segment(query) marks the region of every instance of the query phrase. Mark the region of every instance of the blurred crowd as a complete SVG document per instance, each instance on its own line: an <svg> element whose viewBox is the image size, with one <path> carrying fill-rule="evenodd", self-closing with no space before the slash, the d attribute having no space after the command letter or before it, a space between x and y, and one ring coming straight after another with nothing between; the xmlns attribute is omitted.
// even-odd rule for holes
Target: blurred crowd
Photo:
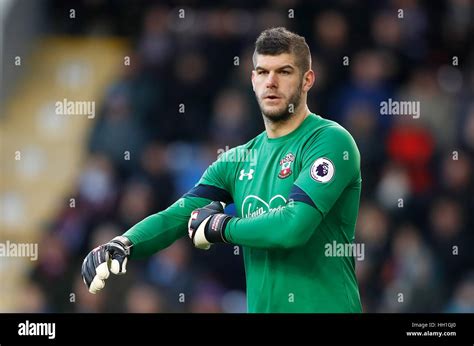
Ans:
<svg viewBox="0 0 474 346"><path fill-rule="evenodd" d="M312 53L316 82L308 101L311 111L339 122L352 133L361 151L363 187L355 241L365 244L365 259L356 263L363 307L365 312L474 312L474 172L474 98L473 3L468 0L453 0L431 7L429 3L407 0L381 1L342 1L337 4L316 5L309 1L281 0L243 5L231 0L228 7L203 3L202 7L153 5L148 2L96 1L79 1L78 5L85 15L73 25L56 21L52 28L58 33L76 35L123 35L131 41L130 63L116 81L109 86L87 142L87 154L74 189L74 208L68 203L45 227L40 245L42 253L24 288L23 310L27 311L82 312L245 312L245 279L241 253L230 246L216 246L207 252L194 249L185 238L146 260L130 261L126 276L110 278L103 294L88 294L80 276L80 265L88 251L122 233L147 216L165 209L195 184L208 165L216 159L218 150L244 143L265 129L250 83L253 44L259 32L268 27L284 26L306 37ZM389 99L420 101L421 116L380 114L380 103ZM57 9L64 5L59 1L51 1L50 6Z"/></svg>

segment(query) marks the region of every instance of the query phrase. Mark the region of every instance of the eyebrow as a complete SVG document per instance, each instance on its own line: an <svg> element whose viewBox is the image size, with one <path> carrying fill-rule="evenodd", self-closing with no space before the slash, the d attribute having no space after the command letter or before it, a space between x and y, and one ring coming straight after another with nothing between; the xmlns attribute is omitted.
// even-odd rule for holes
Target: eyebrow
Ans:
<svg viewBox="0 0 474 346"><path fill-rule="evenodd" d="M276 69L278 71L289 68L289 69L293 69L294 71L294 67L291 65L285 65ZM256 70L266 70L264 71L268 70L260 66L256 66L255 69Z"/></svg>

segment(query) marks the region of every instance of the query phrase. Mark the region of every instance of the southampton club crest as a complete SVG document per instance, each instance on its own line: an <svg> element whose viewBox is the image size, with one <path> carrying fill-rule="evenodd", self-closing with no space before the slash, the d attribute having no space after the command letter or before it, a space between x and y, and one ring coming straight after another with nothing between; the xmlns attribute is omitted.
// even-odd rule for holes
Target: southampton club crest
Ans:
<svg viewBox="0 0 474 346"><path fill-rule="evenodd" d="M278 175L278 177L282 179L286 178L292 174L291 165L293 161L294 163L295 157L292 153L288 153L280 162L281 169Z"/></svg>
<svg viewBox="0 0 474 346"><path fill-rule="evenodd" d="M310 173L312 178L318 182L322 183L326 183L330 181L333 177L335 172L335 169L333 164L329 159L325 158L318 158L312 165Z"/></svg>

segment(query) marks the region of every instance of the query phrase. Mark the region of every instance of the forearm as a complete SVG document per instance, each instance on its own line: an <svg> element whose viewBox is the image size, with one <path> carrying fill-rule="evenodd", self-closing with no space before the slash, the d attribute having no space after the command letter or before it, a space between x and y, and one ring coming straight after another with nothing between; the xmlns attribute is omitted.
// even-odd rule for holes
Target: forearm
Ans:
<svg viewBox="0 0 474 346"><path fill-rule="evenodd" d="M322 215L317 209L302 202L294 202L292 206L288 205L284 208L272 211L253 218L234 218L229 221L225 229L225 237L228 242L239 245L257 248L290 248L300 246L307 242L316 228L322 220Z"/></svg>
<svg viewBox="0 0 474 346"><path fill-rule="evenodd" d="M209 203L209 199L197 197L186 197L179 200L165 210L147 217L129 229L129 230L122 235L126 237L133 243L133 248L131 254L131 258L139 258L149 256L171 245L173 242L187 234L187 226L190 214L194 209L202 207Z"/></svg>

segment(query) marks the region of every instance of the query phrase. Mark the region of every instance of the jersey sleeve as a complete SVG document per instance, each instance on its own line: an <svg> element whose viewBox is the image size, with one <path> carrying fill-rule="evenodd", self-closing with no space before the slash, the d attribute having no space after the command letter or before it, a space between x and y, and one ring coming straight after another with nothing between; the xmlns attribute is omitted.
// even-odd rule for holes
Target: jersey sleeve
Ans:
<svg viewBox="0 0 474 346"><path fill-rule="evenodd" d="M190 215L193 210L203 207L213 201L219 201L229 204L233 202L233 187L231 183L235 163L228 159L223 153L215 162L208 167L197 184L178 201L165 210L150 216L135 225L124 234L133 243L132 258L141 258L149 256L168 246L177 239L187 234L187 226Z"/></svg>
<svg viewBox="0 0 474 346"><path fill-rule="evenodd" d="M304 245L309 239L322 220L322 215L318 210L305 203L296 201L295 203L285 205L283 208L279 208L255 217L249 218L232 218L228 223L225 229L225 238L230 243L254 248L271 249L288 249Z"/></svg>
<svg viewBox="0 0 474 346"><path fill-rule="evenodd" d="M229 186L227 177L229 169L228 161L227 163L223 154L219 158L208 167L196 185L205 185L214 186L227 191L229 190Z"/></svg>
<svg viewBox="0 0 474 346"><path fill-rule="evenodd" d="M219 156L217 160L208 167L194 188L189 191L185 196L188 197L198 197L207 198L211 200L221 201L228 204L233 202L234 187L232 182L235 180L235 162L229 159L237 148L234 148Z"/></svg>
<svg viewBox="0 0 474 346"><path fill-rule="evenodd" d="M182 197L177 201L165 210L149 216L136 224L122 235L126 237L132 242L133 246L131 253L131 258L143 258L148 257L172 244L173 242L187 234L187 225L191 212L197 208L201 208L212 201L206 198L190 197Z"/></svg>
<svg viewBox="0 0 474 346"><path fill-rule="evenodd" d="M350 184L357 183L360 179L360 154L355 142L351 135L345 129L340 126L329 126L322 131L313 141L313 143L308 143L308 147L303 155L302 169L294 184L298 187L292 191L295 191L289 196L290 200L301 201L317 207L324 217L326 216L341 194ZM313 203L308 203L307 197L309 197Z"/></svg>

